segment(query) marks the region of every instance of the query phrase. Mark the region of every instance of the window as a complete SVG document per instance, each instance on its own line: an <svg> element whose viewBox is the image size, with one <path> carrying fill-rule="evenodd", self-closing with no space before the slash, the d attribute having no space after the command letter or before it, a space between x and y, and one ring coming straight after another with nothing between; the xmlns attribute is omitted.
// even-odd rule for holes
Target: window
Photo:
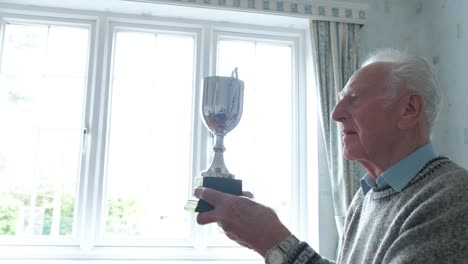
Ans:
<svg viewBox="0 0 468 264"><path fill-rule="evenodd" d="M85 16L69 11L58 10L47 16L41 13L24 15L5 12L0 29L0 101L0 128L6 136L0 137L0 245L9 248L9 256L0 253L0 258L24 258L24 252L42 258L129 259L188 260L239 260L262 261L256 254L228 240L216 225L200 226L196 224L194 213L182 209L192 196L194 180L211 162L213 137L203 125L199 112L203 76L230 76L235 67L245 84L243 116L239 125L225 137L225 159L228 169L243 181L244 190L252 191L258 201L272 207L287 226L299 235L307 230L298 224L308 222L307 205L303 201L307 191L307 177L305 137L306 118L304 45L304 34L302 30L227 24L218 22L174 20L97 13Z"/></svg>
<svg viewBox="0 0 468 264"><path fill-rule="evenodd" d="M89 29L82 27L35 23L12 22L4 24L3 31L2 55L0 81L0 110L2 135L0 139L0 213L0 233L2 237L55 236L71 237L73 228L76 194L80 164L80 147L82 136L82 123L89 36Z"/></svg>
<svg viewBox="0 0 468 264"><path fill-rule="evenodd" d="M192 112L193 83L195 40L193 36L171 35L149 32L137 32L130 30L117 30L115 34L111 96L109 140L107 168L105 227L105 237L152 237L161 240L188 240L190 219L182 209L187 201L187 188L190 182L190 148Z"/></svg>
<svg viewBox="0 0 468 264"><path fill-rule="evenodd" d="M252 191L255 195L255 199L268 205L274 209L285 224L291 227L292 220L299 216L293 213L293 193L291 177L293 173L292 154L294 150L292 122L293 118L293 99L294 91L292 69L294 68L292 60L294 48L291 43L271 42L257 38L241 38L234 36L218 35L218 75L225 76L230 76L232 70L237 66L240 79L244 80L244 107L242 119L236 128L226 136L225 143L226 148L225 157L226 163L231 172L236 174L243 182L244 189ZM275 195L279 193L283 195Z"/></svg>

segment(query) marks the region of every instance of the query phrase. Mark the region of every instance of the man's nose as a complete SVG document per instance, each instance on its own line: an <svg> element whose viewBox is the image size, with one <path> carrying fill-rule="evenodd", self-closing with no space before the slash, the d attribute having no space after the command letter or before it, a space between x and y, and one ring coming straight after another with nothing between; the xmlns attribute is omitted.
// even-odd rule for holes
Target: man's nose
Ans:
<svg viewBox="0 0 468 264"><path fill-rule="evenodd" d="M335 106L331 114L331 117L334 121L341 122L346 119L347 115L346 112L343 107L343 103L341 99Z"/></svg>

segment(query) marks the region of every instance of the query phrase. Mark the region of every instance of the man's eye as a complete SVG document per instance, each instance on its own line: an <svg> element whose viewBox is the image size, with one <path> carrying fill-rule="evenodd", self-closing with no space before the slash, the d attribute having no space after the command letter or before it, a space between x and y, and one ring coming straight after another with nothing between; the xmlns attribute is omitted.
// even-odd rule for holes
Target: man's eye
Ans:
<svg viewBox="0 0 468 264"><path fill-rule="evenodd" d="M350 96L349 98L350 102L356 102L358 99L358 97L356 96Z"/></svg>

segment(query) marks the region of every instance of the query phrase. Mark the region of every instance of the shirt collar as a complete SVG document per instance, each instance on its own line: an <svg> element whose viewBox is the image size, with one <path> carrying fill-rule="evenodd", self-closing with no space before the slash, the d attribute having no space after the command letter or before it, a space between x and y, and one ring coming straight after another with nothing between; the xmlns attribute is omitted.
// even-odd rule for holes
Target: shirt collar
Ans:
<svg viewBox="0 0 468 264"><path fill-rule="evenodd" d="M431 143L429 143L421 147L385 171L376 179L375 179L367 172L361 180L361 187L365 195L370 189L381 189L387 186L389 186L396 191L400 192L417 174L429 161L437 157L437 155Z"/></svg>

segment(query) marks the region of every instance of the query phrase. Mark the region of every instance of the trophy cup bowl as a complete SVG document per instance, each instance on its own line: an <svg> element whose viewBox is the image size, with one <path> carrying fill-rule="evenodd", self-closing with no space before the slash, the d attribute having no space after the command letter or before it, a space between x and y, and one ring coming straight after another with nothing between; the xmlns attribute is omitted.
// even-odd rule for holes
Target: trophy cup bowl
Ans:
<svg viewBox="0 0 468 264"><path fill-rule="evenodd" d="M229 172L225 166L223 154L225 150L224 143L224 136L238 125L242 115L243 105L244 82L237 78L237 67L233 72L231 77L213 76L204 78L201 112L205 126L210 130L215 137L215 142L213 147L214 155L210 167L201 173L201 180L204 187L212 188L220 191L237 195L242 195L242 181L234 179L234 175ZM203 212L212 210L214 207L203 200L199 200L194 212ZM192 205L187 205L185 209L190 210L195 206L192 201Z"/></svg>

